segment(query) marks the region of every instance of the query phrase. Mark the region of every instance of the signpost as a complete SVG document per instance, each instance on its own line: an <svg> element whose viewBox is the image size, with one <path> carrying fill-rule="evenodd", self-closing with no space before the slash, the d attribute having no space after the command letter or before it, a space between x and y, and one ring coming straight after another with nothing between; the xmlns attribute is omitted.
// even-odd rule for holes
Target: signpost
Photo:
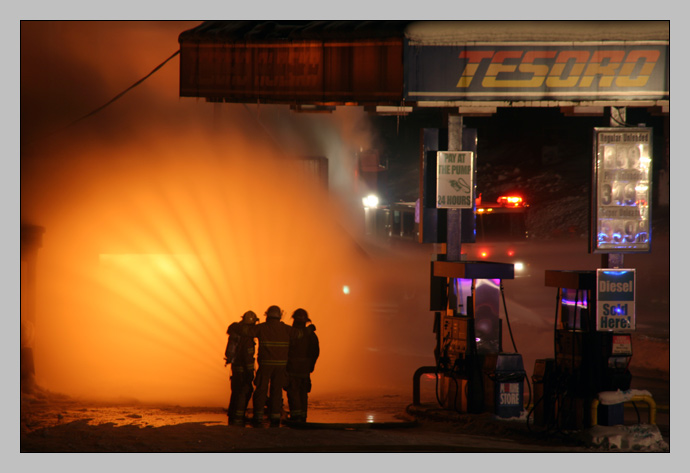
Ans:
<svg viewBox="0 0 690 473"><path fill-rule="evenodd" d="M473 152L453 151L439 151L437 154L437 171L436 175L437 185L437 208L460 209L474 209L474 157Z"/></svg>
<svg viewBox="0 0 690 473"><path fill-rule="evenodd" d="M635 330L635 292L636 276L635 269L597 269L597 331L630 331Z"/></svg>

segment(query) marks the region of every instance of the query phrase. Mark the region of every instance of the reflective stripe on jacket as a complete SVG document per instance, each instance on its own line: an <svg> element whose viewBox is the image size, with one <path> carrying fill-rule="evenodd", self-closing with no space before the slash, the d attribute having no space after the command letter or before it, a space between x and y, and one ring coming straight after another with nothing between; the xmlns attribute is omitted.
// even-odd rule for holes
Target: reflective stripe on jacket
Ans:
<svg viewBox="0 0 690 473"><path fill-rule="evenodd" d="M279 320L274 318L269 318L263 323L259 324L256 328L254 333L259 342L258 359L259 365L272 366L286 366L287 362L290 339L290 331L291 327Z"/></svg>

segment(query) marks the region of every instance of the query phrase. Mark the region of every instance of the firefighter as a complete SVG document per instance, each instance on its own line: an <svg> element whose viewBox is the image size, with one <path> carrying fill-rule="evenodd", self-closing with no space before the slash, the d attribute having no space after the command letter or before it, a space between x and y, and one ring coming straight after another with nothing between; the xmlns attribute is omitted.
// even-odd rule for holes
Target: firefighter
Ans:
<svg viewBox="0 0 690 473"><path fill-rule="evenodd" d="M253 330L259 317L251 310L243 314L241 322L234 322L227 328L228 339L225 356L226 366L231 363L231 395L228 410L228 423L244 426L245 420L245 413L253 392L253 387L255 363L255 343L253 335Z"/></svg>
<svg viewBox="0 0 690 473"><path fill-rule="evenodd" d="M293 322L290 334L290 343L288 356L287 373L288 380L286 389L291 421L300 422L306 422L308 403L308 394L311 390L311 382L310 375L313 371L319 355L319 340L315 333L316 329L313 324L307 325L311 321L306 310L299 308L292 315Z"/></svg>
<svg viewBox="0 0 690 473"><path fill-rule="evenodd" d="M258 369L255 381L255 389L253 399L254 416L253 421L256 426L261 426L264 416L264 408L268 399L269 405L269 418L271 426L280 426L283 397L283 388L286 382L286 370L290 338L291 327L280 320L284 312L278 306L272 305L266 310L266 320L255 328L254 335L259 341L258 361Z"/></svg>

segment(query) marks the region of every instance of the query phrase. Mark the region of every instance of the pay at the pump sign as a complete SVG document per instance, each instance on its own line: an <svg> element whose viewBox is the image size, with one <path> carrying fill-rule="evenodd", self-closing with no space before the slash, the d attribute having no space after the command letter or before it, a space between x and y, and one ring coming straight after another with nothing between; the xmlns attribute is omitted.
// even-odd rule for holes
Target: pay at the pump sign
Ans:
<svg viewBox="0 0 690 473"><path fill-rule="evenodd" d="M439 151L437 154L437 172L436 176L437 184L437 208L474 208L474 176L473 153L459 151L455 152L445 151Z"/></svg>
<svg viewBox="0 0 690 473"><path fill-rule="evenodd" d="M597 269L597 331L630 331L635 330L635 269Z"/></svg>

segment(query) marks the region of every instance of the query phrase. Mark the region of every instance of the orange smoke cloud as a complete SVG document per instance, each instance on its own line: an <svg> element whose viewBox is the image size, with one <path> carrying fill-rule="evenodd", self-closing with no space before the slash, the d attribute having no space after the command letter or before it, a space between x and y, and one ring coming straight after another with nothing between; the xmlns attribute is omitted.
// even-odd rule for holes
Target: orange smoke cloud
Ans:
<svg viewBox="0 0 690 473"><path fill-rule="evenodd" d="M371 387L381 375L379 356L371 347L376 345L373 295L384 272L360 248L361 208L350 205L354 154L373 139L364 113L360 109L339 110L330 117L286 116L286 107L215 105L177 97L177 60L104 111L54 136L45 134L107 100L153 68L177 47L177 34L195 24L131 22L23 23L22 28L22 136L28 144L22 147L22 219L46 227L38 259L34 356L38 385L51 390L86 397L122 397L187 404L226 405L229 393L229 368L224 367L225 329L249 308L260 315L273 303L285 309L285 322L298 306L308 310L324 348L313 377L314 393ZM329 157L330 193L301 171L295 156L320 155Z"/></svg>
<svg viewBox="0 0 690 473"><path fill-rule="evenodd" d="M316 377L324 386L346 380L350 367L357 366L368 332L367 261L353 236L343 229L350 226L322 188L299 171L294 160L273 157L254 144L243 143L240 136L222 140L224 146L208 147L209 135L178 136L142 150L130 146L112 149L94 148L55 157L64 164L64 174L40 190L55 200L39 209L46 231L39 257L36 338L37 382L58 391L93 396L117 395L145 399L173 399L179 402L222 402L228 389L222 359L227 326L249 308L260 314L272 303L281 306L288 315L299 306L308 310L325 347ZM345 284L351 288L350 295L343 292Z"/></svg>

